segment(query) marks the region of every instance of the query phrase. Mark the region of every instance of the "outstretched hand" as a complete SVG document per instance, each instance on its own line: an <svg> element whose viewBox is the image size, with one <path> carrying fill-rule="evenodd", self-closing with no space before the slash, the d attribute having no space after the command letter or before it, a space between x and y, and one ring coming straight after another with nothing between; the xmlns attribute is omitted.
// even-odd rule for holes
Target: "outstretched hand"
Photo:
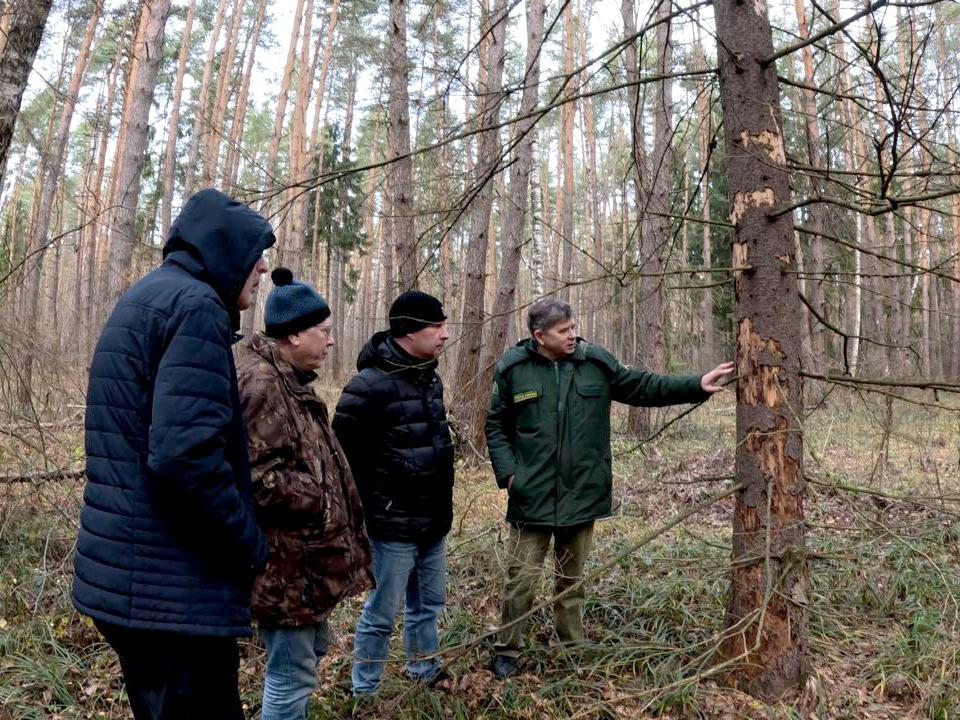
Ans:
<svg viewBox="0 0 960 720"><path fill-rule="evenodd" d="M704 374L701 378L701 388L706 392L711 393L715 393L723 390L723 386L717 383L720 378L733 372L734 366L734 362L725 362Z"/></svg>

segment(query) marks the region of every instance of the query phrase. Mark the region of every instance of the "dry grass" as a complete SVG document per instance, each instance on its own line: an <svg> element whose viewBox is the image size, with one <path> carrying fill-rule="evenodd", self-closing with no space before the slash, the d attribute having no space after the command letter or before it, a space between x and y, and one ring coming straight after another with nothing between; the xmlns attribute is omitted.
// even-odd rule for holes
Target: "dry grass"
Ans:
<svg viewBox="0 0 960 720"><path fill-rule="evenodd" d="M453 678L434 690L409 686L398 651L378 702L362 711L368 717L425 718L804 718L925 718L937 720L960 717L960 484L957 479L959 437L957 416L911 405L897 405L889 434L884 434L884 404L839 396L806 420L810 573L810 642L816 669L807 686L776 706L766 706L722 684L713 671L711 651L723 629L732 501L723 501L619 561L613 570L590 583L585 613L589 643L571 652L555 645L548 611L537 611L529 626L530 645L519 677L501 684L486 669L490 641L472 642L497 623L504 501L486 468L460 468L456 492L458 512L449 544L449 607L444 620L444 654ZM75 481L39 485L0 485L0 718L118 718L127 717L117 663L89 623L69 608L70 561L82 486ZM722 487L733 470L734 420L730 397L701 408L641 448L622 435L615 440L618 509L614 517L599 525L591 565L598 568L647 533ZM36 469L44 452L51 466L70 466L80 461L79 426L48 429L42 441L30 427L0 435L0 475ZM355 713L349 694L349 655L359 599L339 607L333 621L341 632L335 649L320 665L321 688L310 711L313 718L345 718ZM255 640L244 644L242 688L253 717L259 704L263 654Z"/></svg>

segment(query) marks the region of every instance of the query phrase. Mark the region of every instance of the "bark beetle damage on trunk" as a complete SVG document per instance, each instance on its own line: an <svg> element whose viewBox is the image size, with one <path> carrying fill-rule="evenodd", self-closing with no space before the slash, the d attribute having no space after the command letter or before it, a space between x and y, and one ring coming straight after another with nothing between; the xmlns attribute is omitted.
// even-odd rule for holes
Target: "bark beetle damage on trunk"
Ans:
<svg viewBox="0 0 960 720"><path fill-rule="evenodd" d="M772 338L763 338L753 330L753 324L750 318L742 318L739 323L737 338L737 375L743 381L738 384L739 401L751 406L762 404L770 408L776 408L784 404L785 396L789 395L790 384L786 379L779 364L785 356L778 341Z"/></svg>
<svg viewBox="0 0 960 720"><path fill-rule="evenodd" d="M779 113L779 93L775 66L760 61L773 54L772 34L764 1L714 0L717 28L718 61L733 239L734 283L737 323L737 435L736 476L746 486L737 498L734 515L731 589L727 617L727 636L720 649L721 660L732 661L728 681L765 700L776 700L788 689L801 686L808 672L806 633L806 565L803 547L805 533L803 501L802 440L800 421L800 335L801 309L797 296L792 215L770 213L791 199Z"/></svg>

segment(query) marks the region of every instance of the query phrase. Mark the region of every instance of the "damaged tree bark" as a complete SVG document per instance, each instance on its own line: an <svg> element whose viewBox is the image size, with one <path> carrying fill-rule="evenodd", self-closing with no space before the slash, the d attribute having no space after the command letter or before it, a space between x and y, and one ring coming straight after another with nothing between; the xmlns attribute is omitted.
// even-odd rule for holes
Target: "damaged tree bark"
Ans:
<svg viewBox="0 0 960 720"><path fill-rule="evenodd" d="M736 477L747 486L737 496L733 528L732 583L727 614L727 636L721 648L722 659L735 662L729 678L745 691L769 701L804 682L809 670L806 631L807 566L804 551L804 484L802 461L800 350L802 312L799 306L796 283L792 215L770 216L771 209L790 201L775 64L760 61L773 54L772 32L764 0L714 0L721 100L722 104L735 266L751 268L735 273L737 333L737 432Z"/></svg>

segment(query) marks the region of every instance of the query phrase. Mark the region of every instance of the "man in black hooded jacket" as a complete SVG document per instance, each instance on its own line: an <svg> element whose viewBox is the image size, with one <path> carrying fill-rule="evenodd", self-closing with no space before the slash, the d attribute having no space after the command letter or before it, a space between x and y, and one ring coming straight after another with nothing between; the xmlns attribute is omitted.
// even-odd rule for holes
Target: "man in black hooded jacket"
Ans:
<svg viewBox="0 0 960 720"><path fill-rule="evenodd" d="M163 250L164 263L133 285L119 300L102 331L91 362L86 415L87 482L75 557L74 605L91 618L118 654L135 719L243 720L239 694L237 636L250 635L250 593L254 577L267 559L267 544L254 519L245 433L231 348L239 322L239 311L249 306L266 266L261 254L275 241L271 225L255 211L215 190L203 190L189 199L173 226Z"/></svg>
<svg viewBox="0 0 960 720"><path fill-rule="evenodd" d="M352 684L354 695L374 694L380 684L397 609L404 605L404 646L409 677L426 683L438 679L438 617L444 608L446 570L445 539L452 522L453 452L443 401L442 383L436 372L437 360L448 337L442 305L438 299L420 291L409 291L400 295L390 308L390 331L375 334L362 350L357 363L359 372L347 383L336 409L332 427L346 454L361 497L373 557L376 586L367 596L355 636Z"/></svg>

